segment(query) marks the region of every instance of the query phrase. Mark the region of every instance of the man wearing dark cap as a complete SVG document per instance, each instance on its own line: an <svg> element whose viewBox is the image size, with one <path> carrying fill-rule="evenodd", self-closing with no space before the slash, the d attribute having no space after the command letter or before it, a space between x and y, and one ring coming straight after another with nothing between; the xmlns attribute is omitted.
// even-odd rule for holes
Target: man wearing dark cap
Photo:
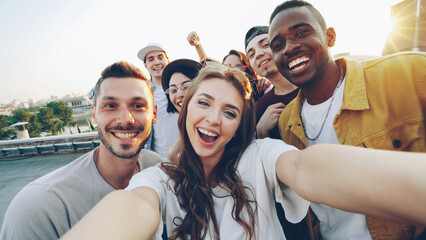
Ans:
<svg viewBox="0 0 426 240"><path fill-rule="evenodd" d="M255 26L248 31L245 37L245 46L246 54L249 59L251 67L261 76L269 79L274 87L256 102L256 119L257 123L256 130L257 138L262 138L269 137L277 139L281 139L279 133L278 125L277 125L279 116L284 108L290 101L296 97L298 91L296 86L291 83L284 77L280 73L274 63L272 53L269 47L268 32L269 28L266 26Z"/></svg>
<svg viewBox="0 0 426 240"><path fill-rule="evenodd" d="M164 161L167 161L167 152L177 139L179 135L179 132L177 126L178 113L174 112L168 112L167 109L168 101L161 82L163 70L169 63L169 59L164 49L160 44L154 43L150 43L139 51L137 55L139 59L143 61L145 66L151 77L151 82L154 88L154 103L157 107L157 123L153 124L153 136L151 145L151 149L158 153L162 157Z"/></svg>
<svg viewBox="0 0 426 240"><path fill-rule="evenodd" d="M270 91L265 94L257 101L255 106L257 127L256 125L256 137L260 138L271 137L269 138L281 139L278 126L278 119L285 106L297 96L298 88L288 81L278 70L273 59L273 55L269 45L268 32L270 27L266 26L254 26L246 32L245 41L245 50L251 66L260 76L268 78L274 86ZM277 213L287 239L308 239L307 233L307 225L305 220L297 224L292 224L286 220L282 206L276 202Z"/></svg>

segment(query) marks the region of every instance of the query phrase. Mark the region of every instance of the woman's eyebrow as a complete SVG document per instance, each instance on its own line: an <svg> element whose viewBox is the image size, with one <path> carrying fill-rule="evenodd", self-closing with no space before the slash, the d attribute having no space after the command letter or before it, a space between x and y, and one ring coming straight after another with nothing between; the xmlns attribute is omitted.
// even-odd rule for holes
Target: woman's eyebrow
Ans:
<svg viewBox="0 0 426 240"><path fill-rule="evenodd" d="M241 112L239 108L236 106L232 104L226 104L225 106L229 108L234 109L239 113ZM196 96L203 96L209 99L213 100L216 99L212 96L206 93L201 93Z"/></svg>
<svg viewBox="0 0 426 240"><path fill-rule="evenodd" d="M229 108L234 109L237 111L239 112L237 113L240 113L240 109L236 106L231 104L226 104L225 106Z"/></svg>
<svg viewBox="0 0 426 240"><path fill-rule="evenodd" d="M203 96L212 100L216 99L212 96L206 93L201 93L196 96Z"/></svg>

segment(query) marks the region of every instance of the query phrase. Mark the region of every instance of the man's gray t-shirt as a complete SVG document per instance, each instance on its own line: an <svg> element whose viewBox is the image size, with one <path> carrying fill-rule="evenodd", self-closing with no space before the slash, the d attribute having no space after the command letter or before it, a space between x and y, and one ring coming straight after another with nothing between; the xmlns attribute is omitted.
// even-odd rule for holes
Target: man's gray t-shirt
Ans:
<svg viewBox="0 0 426 240"><path fill-rule="evenodd" d="M106 195L115 189L107 182L101 176L94 162L94 156L95 149L63 167L43 176L24 187L15 197L7 209L0 237L1 240L20 239L58 239L63 235L73 226L98 202ZM161 157L157 154L148 150L142 150L138 159L141 169L152 166L161 161Z"/></svg>

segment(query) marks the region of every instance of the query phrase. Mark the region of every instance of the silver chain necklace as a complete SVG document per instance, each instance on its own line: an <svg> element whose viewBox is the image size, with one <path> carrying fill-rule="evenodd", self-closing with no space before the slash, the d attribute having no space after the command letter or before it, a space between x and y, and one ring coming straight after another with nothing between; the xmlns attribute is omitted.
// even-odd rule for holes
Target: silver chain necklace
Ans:
<svg viewBox="0 0 426 240"><path fill-rule="evenodd" d="M302 127L305 135L308 140L314 141L318 139L321 134L322 131L325 124L325 122L328 116L333 102L336 94L343 81L344 77L344 74L343 69L340 65L340 77L336 87L334 91L331 99L330 104L328 108L327 113L324 120L318 133L315 137L311 138L308 136L303 122L302 116L302 112L304 101L303 97L302 99L302 103L300 109L300 113L299 113L302 124Z"/></svg>

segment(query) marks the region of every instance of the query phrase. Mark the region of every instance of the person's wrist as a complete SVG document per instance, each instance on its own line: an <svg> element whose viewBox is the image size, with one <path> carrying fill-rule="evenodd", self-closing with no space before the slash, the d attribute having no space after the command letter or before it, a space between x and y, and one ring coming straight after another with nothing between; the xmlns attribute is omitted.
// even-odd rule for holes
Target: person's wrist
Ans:
<svg viewBox="0 0 426 240"><path fill-rule="evenodd" d="M201 57L200 58L200 62L202 62L208 60L208 57L207 56L203 56Z"/></svg>
<svg viewBox="0 0 426 240"><path fill-rule="evenodd" d="M256 130L257 134L257 138L258 138L262 139L266 137L267 135L265 132L258 128Z"/></svg>

